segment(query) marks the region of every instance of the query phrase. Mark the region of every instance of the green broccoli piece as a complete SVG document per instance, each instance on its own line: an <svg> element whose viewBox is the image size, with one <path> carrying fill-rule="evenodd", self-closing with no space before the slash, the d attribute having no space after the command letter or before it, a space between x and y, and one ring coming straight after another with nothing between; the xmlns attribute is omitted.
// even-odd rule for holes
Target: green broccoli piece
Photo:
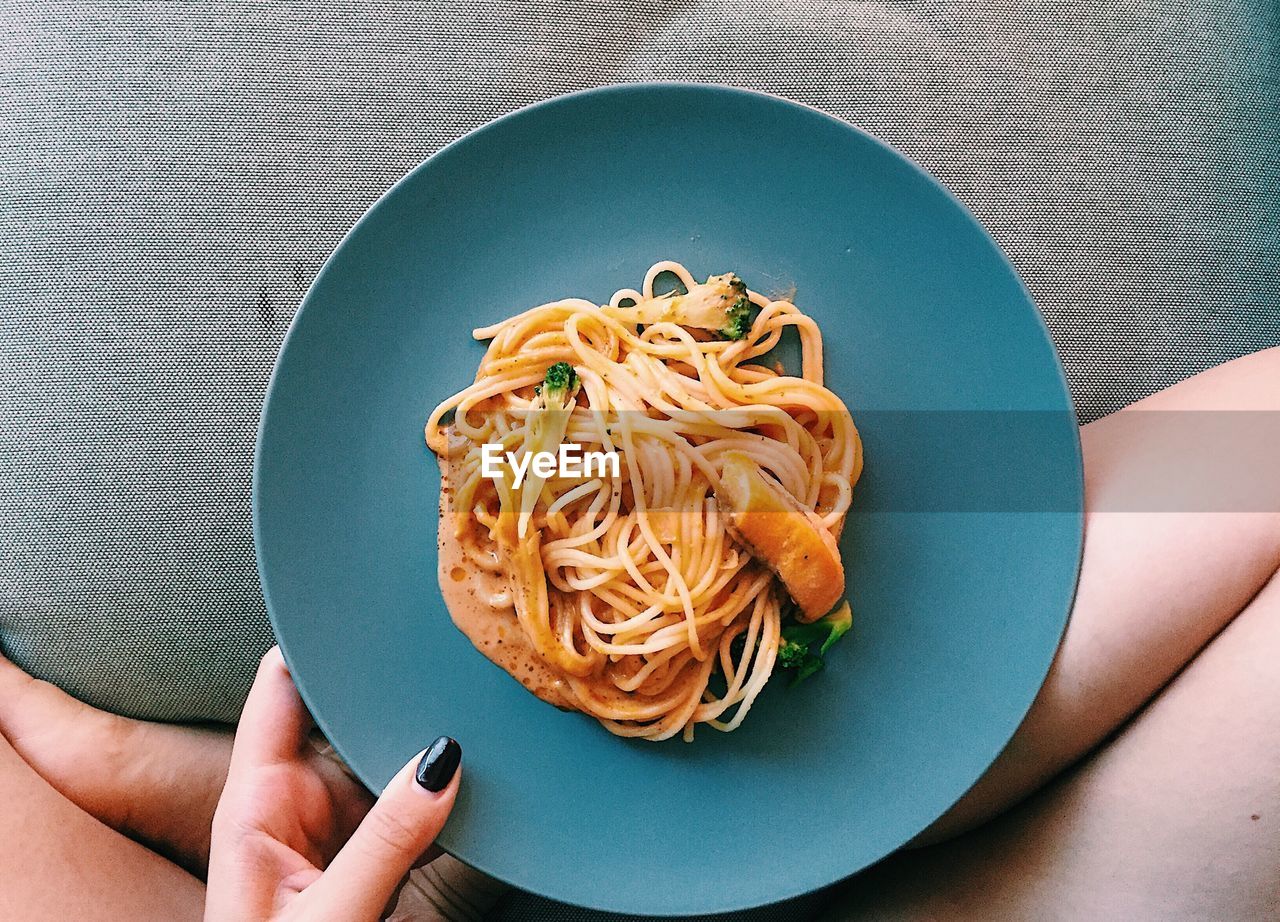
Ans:
<svg viewBox="0 0 1280 922"><path fill-rule="evenodd" d="M542 385L536 388L537 397L533 402L535 412L529 417L523 446L525 453L557 452L565 436L571 417L569 405L579 388L579 379L573 367L568 362L558 362L547 368ZM526 536L536 504L545 484L545 479L530 469L520 488L518 511L518 535L522 538Z"/></svg>
<svg viewBox="0 0 1280 922"><path fill-rule="evenodd" d="M852 625L852 617L849 603L845 601L833 611L817 621L808 624L792 623L783 628L777 662L784 669L795 670L794 675L790 683L792 687L821 670L825 665L823 657L836 642L849 631ZM817 651L812 650L817 644Z"/></svg>
<svg viewBox="0 0 1280 922"><path fill-rule="evenodd" d="M729 282L729 286L735 297L726 314L726 323L719 331L720 335L726 339L733 340L740 340L746 337L751 328L751 304L745 284L735 275L731 275Z"/></svg>
<svg viewBox="0 0 1280 922"><path fill-rule="evenodd" d="M746 337L751 328L751 304L745 284L733 272L709 277L705 283L695 285L683 294L672 294L640 301L630 306L605 306L604 310L619 321L640 325L649 325L661 322L669 322L684 326L713 331L725 339L740 340Z"/></svg>
<svg viewBox="0 0 1280 922"><path fill-rule="evenodd" d="M800 643L787 639L784 634L779 648L777 660L780 667L786 669L798 669L804 664L805 660L813 656L810 652L808 647Z"/></svg>
<svg viewBox="0 0 1280 922"><path fill-rule="evenodd" d="M563 409L576 392L579 386L578 376L570 364L562 361L551 365L546 371L543 384L537 389L540 407L544 409Z"/></svg>

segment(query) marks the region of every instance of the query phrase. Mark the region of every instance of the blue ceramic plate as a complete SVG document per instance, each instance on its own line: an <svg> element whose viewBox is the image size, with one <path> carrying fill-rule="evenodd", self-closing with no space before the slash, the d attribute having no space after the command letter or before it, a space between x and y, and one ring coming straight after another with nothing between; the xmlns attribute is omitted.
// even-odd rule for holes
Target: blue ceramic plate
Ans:
<svg viewBox="0 0 1280 922"><path fill-rule="evenodd" d="M354 228L321 271L291 328L271 382L256 454L254 517L259 567L272 621L301 691L322 728L361 779L375 790L436 734L455 735L466 753L464 794L440 844L466 862L514 885L575 904L646 915L704 913L766 904L831 884L888 855L944 812L983 772L1013 733L1041 684L1065 624L1076 581L1082 533L1081 474L1076 426L1060 367L1039 315L998 248L964 208L904 157L848 124L783 99L711 86L628 85L566 96L510 114L446 147L389 191ZM694 743L622 741L587 718L544 705L474 649L451 624L436 585L438 470L421 434L429 409L471 380L483 349L469 330L561 295L604 300L660 258L678 259L700 275L734 270L759 291L789 291L825 330L829 386L844 397L864 433L867 467L843 543L856 625L821 674L793 690L773 681L740 730L725 736L703 727Z"/></svg>

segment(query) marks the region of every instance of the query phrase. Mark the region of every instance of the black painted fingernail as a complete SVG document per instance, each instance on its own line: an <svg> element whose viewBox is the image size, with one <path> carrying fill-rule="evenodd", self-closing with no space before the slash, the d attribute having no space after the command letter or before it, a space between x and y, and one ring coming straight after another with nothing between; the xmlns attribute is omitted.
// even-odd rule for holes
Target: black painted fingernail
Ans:
<svg viewBox="0 0 1280 922"><path fill-rule="evenodd" d="M446 787L456 772L461 760L461 748L455 740L446 736L441 736L434 741L421 758L416 771L416 781L429 791L438 792Z"/></svg>

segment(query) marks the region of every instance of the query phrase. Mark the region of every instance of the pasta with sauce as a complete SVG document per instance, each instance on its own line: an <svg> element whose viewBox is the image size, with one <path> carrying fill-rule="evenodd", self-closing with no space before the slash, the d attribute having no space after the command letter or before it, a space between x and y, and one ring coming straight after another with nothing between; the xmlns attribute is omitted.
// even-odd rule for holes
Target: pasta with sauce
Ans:
<svg viewBox="0 0 1280 922"><path fill-rule="evenodd" d="M473 333L490 343L472 384L434 408L426 425L426 439L441 465L440 582L453 620L482 652L547 702L593 716L613 733L656 740L692 735L699 723L727 732L740 725L780 660L806 674L821 666L820 656L848 625L848 603L829 615L844 593L844 571L837 544L862 466L861 440L843 401L823 385L822 339L818 325L788 300L769 300L728 273L699 284L681 264L661 261L649 269L639 289L620 289L604 306L580 298L550 302ZM516 476L523 455L565 443L618 455L621 476ZM761 363L789 326L798 330L802 359L799 377ZM486 444L508 459L496 477L483 476ZM656 295L655 282L673 275L683 290Z"/></svg>

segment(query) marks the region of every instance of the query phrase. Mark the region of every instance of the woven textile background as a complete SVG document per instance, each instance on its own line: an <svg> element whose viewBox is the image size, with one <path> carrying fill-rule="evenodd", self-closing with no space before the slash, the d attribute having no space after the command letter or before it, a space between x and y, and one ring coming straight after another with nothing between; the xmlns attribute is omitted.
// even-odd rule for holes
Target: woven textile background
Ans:
<svg viewBox="0 0 1280 922"><path fill-rule="evenodd" d="M725 0L363 3L326 0L275 3L0 0L0 528L0 647L20 664L104 708L151 718L233 720L270 634L257 584L250 531L249 474L257 414L275 352L296 305L322 261L361 212L397 178L452 138L527 102L582 87L640 78L715 81L767 90L814 105L866 128L922 164L970 206L1011 256L1051 327L1085 421L1197 371L1280 340L1280 7L1272 0L1122 0L1116 3L876 2ZM570 910L542 907L543 919L577 918Z"/></svg>

